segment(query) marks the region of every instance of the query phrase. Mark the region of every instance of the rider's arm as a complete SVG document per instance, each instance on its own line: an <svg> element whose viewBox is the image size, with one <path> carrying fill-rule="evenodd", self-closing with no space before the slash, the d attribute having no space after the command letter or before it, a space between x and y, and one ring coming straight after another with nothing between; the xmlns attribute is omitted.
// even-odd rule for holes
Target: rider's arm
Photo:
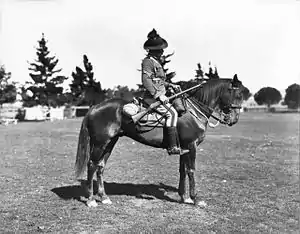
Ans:
<svg viewBox="0 0 300 234"><path fill-rule="evenodd" d="M153 79L154 76L153 65L150 59L144 59L142 63L142 83L146 90L148 90L153 97L156 98L157 94L157 89L156 89L152 79Z"/></svg>

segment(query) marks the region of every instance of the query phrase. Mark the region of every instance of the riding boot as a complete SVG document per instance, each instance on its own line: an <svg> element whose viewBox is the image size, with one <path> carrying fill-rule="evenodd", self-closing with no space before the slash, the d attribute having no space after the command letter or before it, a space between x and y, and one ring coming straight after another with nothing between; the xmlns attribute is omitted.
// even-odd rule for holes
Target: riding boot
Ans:
<svg viewBox="0 0 300 234"><path fill-rule="evenodd" d="M181 153L181 149L180 148L177 144L178 142L177 131L176 127L167 127L168 146L168 148L167 150L169 155L175 154L179 154Z"/></svg>

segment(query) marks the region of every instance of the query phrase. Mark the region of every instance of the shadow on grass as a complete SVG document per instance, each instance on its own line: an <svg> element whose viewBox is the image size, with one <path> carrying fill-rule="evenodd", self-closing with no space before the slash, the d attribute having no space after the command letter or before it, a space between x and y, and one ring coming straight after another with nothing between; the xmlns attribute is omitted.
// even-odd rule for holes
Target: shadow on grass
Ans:
<svg viewBox="0 0 300 234"><path fill-rule="evenodd" d="M178 200L171 198L166 195L166 192L177 192L177 188L163 184L164 183L156 184L143 184L121 183L105 183L105 190L107 195L120 195L133 196L140 199L146 199L151 200L155 198L161 200L172 202L178 202ZM86 180L80 180L81 185L66 186L62 187L53 188L51 191L61 198L67 200L71 199L75 199L82 202L82 197L87 197L87 193L85 189ZM94 191L97 191L96 181L94 181Z"/></svg>

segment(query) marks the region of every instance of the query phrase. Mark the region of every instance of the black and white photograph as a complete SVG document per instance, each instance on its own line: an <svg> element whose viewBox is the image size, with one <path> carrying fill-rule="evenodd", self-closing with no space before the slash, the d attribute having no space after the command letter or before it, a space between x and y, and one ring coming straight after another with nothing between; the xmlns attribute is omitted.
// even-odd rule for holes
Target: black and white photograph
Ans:
<svg viewBox="0 0 300 234"><path fill-rule="evenodd" d="M300 207L299 171L300 100L300 0L125 0L0 0L0 233L16 233L141 234L180 233L184 234L247 233L299 233Z"/></svg>

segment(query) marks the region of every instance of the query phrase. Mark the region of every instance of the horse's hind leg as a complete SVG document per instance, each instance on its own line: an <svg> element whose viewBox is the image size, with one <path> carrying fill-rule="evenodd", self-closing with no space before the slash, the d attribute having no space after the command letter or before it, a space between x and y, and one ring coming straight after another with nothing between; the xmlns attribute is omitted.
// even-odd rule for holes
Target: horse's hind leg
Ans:
<svg viewBox="0 0 300 234"><path fill-rule="evenodd" d="M87 187L88 199L87 204L89 207L93 207L97 206L97 204L93 197L94 191L93 184L93 180L95 172L99 170L99 162L104 151L107 143L105 142L99 142L95 140L93 141L92 141L90 153L91 155L90 159L87 165Z"/></svg>
<svg viewBox="0 0 300 234"><path fill-rule="evenodd" d="M105 190L103 176L106 163L118 139L118 137L114 137L108 142L104 150L100 160L98 164L97 176L98 194L101 199L101 202L104 204L111 204L111 201L107 195L106 196Z"/></svg>
<svg viewBox="0 0 300 234"><path fill-rule="evenodd" d="M95 200L93 198L93 181L94 173L95 173L97 169L97 164L96 166L92 160L90 160L87 165L87 187L88 199L87 204L89 207L93 207L97 206L97 204Z"/></svg>

